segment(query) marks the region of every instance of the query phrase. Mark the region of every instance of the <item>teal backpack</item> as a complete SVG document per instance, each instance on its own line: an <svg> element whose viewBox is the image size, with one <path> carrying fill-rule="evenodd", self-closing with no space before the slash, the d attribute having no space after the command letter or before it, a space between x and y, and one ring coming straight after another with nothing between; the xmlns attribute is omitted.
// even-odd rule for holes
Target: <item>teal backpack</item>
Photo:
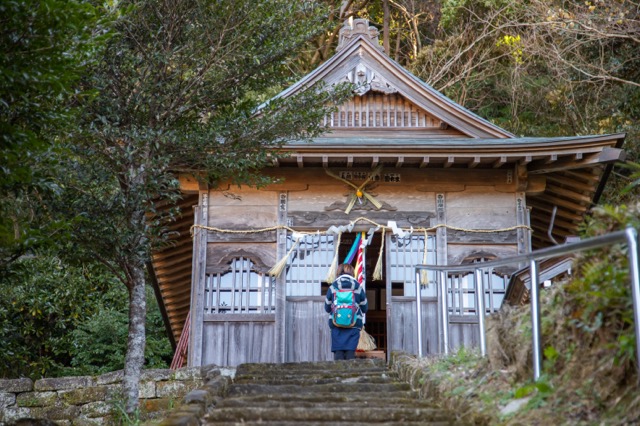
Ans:
<svg viewBox="0 0 640 426"><path fill-rule="evenodd" d="M338 289L334 286L331 287L333 294L332 312L331 314L332 322L336 327L345 328L351 328L355 326L357 318L357 313L359 308L356 302L356 296L353 289Z"/></svg>

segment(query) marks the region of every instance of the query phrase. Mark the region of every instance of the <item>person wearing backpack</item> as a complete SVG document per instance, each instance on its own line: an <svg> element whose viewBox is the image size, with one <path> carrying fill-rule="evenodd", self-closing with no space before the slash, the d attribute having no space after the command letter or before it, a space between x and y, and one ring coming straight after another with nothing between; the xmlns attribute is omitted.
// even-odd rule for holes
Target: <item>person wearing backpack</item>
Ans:
<svg viewBox="0 0 640 426"><path fill-rule="evenodd" d="M368 306L365 290L354 277L354 268L349 264L340 264L337 270L337 277L327 291L325 303L325 311L330 314L329 325L331 332L331 350L334 354L334 360L344 360L355 359L355 354L363 325L363 314L367 312Z"/></svg>

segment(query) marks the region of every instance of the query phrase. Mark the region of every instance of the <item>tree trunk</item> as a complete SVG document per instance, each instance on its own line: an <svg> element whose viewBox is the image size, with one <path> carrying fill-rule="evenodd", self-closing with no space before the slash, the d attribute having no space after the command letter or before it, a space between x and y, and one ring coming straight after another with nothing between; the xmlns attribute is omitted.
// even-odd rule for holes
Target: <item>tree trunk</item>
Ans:
<svg viewBox="0 0 640 426"><path fill-rule="evenodd" d="M130 414L134 413L138 407L139 383L144 362L144 358L146 339L145 331L146 315L146 303L145 280L144 268L138 265L131 266L131 281L129 307L129 328L127 352L125 362L123 382L123 389L126 402L126 412Z"/></svg>
<svg viewBox="0 0 640 426"><path fill-rule="evenodd" d="M383 47L387 55L391 58L390 41L390 19L389 0L383 0L383 9L384 13L383 18Z"/></svg>

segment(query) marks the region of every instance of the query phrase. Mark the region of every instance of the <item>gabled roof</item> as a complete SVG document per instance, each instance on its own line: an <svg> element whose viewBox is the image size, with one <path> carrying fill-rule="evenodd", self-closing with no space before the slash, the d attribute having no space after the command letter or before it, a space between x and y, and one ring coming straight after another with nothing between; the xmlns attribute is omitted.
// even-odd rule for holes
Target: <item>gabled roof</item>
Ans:
<svg viewBox="0 0 640 426"><path fill-rule="evenodd" d="M322 81L330 86L343 82L350 82L357 85L355 97L371 92L378 92L386 94L397 94L420 110L442 122L446 126L458 130L463 138L510 138L514 135L482 118L456 103L416 77L384 53L377 41L377 29L370 27L366 19L355 19L352 24L346 23L341 30L340 41L336 54L302 79L282 92L277 97L289 97Z"/></svg>

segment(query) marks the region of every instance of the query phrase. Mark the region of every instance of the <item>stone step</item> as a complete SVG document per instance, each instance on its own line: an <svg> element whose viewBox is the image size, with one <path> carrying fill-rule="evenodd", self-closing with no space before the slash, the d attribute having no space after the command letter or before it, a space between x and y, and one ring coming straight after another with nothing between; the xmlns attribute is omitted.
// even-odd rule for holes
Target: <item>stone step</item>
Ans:
<svg viewBox="0 0 640 426"><path fill-rule="evenodd" d="M205 419L203 425L216 426L299 426L302 424L298 421L265 421L261 420L257 421L218 422L210 422ZM361 422L355 421L339 422L331 421L327 422L317 421L312 421L308 422L304 422L304 426L325 426L329 424L332 426L366 426L374 424L377 426L398 426L398 422L388 422L384 421L378 422ZM453 420L441 421L433 421L429 422L421 421L403 421L400 426L464 426L463 424Z"/></svg>
<svg viewBox="0 0 640 426"><path fill-rule="evenodd" d="M372 392L350 393L315 392L311 391L304 393L280 393L276 392L268 393L238 394L230 395L229 393L226 397L218 399L219 401L244 400L250 401L254 399L258 402L267 399L278 401L314 401L317 403L322 403L328 400L338 403L359 402L371 401L381 399L408 401L412 400L416 401L420 401L416 392L410 390L393 392L377 393Z"/></svg>
<svg viewBox="0 0 640 426"><path fill-rule="evenodd" d="M204 417L202 424L211 425L254 425L289 426L302 424L306 426L323 425L341 426L388 425L430 425L435 426L459 424L452 413L436 408L427 400L421 400L408 383L399 381L395 375L389 372L383 360L353 360L355 361L276 364L243 364L238 367L233 383L229 386L224 396L215 399L214 405Z"/></svg>
<svg viewBox="0 0 640 426"><path fill-rule="evenodd" d="M338 407L385 407L394 408L398 407L433 408L433 404L427 400L417 399L414 393L403 393L404 396L399 396L395 394L375 395L367 394L345 395L337 396L330 394L296 395L258 395L252 396L220 399L216 404L216 409L221 408L244 407L310 407L312 408L321 406Z"/></svg>
<svg viewBox="0 0 640 426"><path fill-rule="evenodd" d="M352 407L322 407L318 408L300 407L282 407L262 408L258 407L222 408L211 410L205 417L205 422L217 422L278 421L298 422L306 424L311 421L320 422L341 422L352 421L372 423L381 422L389 422L402 423L411 421L416 422L421 421L425 423L432 422L450 422L450 417L442 410L434 408L376 407Z"/></svg>
<svg viewBox="0 0 640 426"><path fill-rule="evenodd" d="M389 383L369 383L364 385L360 383L338 383L290 385L275 385L255 383L253 384L234 384L229 387L227 396L231 397L244 395L271 394L277 395L282 394L301 394L320 393L343 394L354 394L361 393L368 394L377 393L384 394L392 392L396 392L411 391L410 385L406 383L391 382Z"/></svg>
<svg viewBox="0 0 640 426"><path fill-rule="evenodd" d="M302 424L298 421L284 421L280 420L272 421L265 421L261 420L257 421L217 422L208 421L205 418L203 425L216 426L299 426ZM398 422L389 422L385 421L375 422L363 422L355 421L340 422L330 421L326 422L320 421L312 421L308 422L304 422L304 426L325 426L329 424L332 426L367 426L373 424L377 426L398 426ZM428 422L422 421L403 421L400 426L465 426L453 419L445 421L434 421Z"/></svg>
<svg viewBox="0 0 640 426"><path fill-rule="evenodd" d="M308 386L324 384L339 383L379 384L380 383L391 383L394 379L388 376L374 375L373 374L361 376L356 374L346 377L341 375L325 376L290 376L282 377L272 376L268 377L250 376L244 376L234 379L234 384L249 384L254 385L258 383L272 385L293 385Z"/></svg>
<svg viewBox="0 0 640 426"><path fill-rule="evenodd" d="M303 374L316 371L339 371L352 370L379 369L386 372L386 364L383 360L367 359L361 360L353 360L336 362L334 361L308 362L273 364L250 363L242 364L236 369L236 375L253 374L253 373L262 374L272 374L278 372L287 374L294 371L299 372Z"/></svg>
<svg viewBox="0 0 640 426"><path fill-rule="evenodd" d="M375 367L373 368L362 368L340 369L312 370L297 370L293 369L268 371L236 371L235 378L237 379L245 377L303 377L326 376L338 376L351 377L360 375L365 376L373 376L385 374L389 375L390 374L388 369L384 367Z"/></svg>

